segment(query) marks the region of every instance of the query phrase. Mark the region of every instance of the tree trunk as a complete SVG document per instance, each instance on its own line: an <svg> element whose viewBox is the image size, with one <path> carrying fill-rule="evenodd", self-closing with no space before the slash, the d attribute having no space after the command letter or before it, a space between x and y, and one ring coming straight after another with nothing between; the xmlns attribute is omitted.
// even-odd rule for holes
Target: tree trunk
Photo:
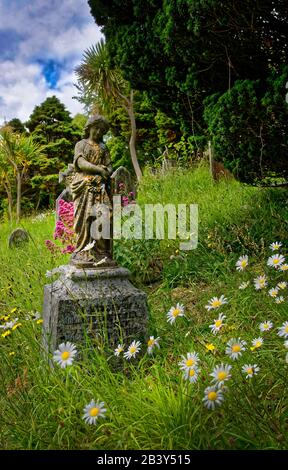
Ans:
<svg viewBox="0 0 288 470"><path fill-rule="evenodd" d="M17 223L19 223L21 216L21 209L22 183L21 173L18 170L17 175L17 193L16 212L16 219Z"/></svg>
<svg viewBox="0 0 288 470"><path fill-rule="evenodd" d="M126 107L130 120L131 130L131 134L129 144L130 153L132 162L136 175L138 182L141 180L142 176L142 172L138 162L137 154L136 149L136 123L133 102L133 90L131 90L129 103L127 103L127 109Z"/></svg>
<svg viewBox="0 0 288 470"><path fill-rule="evenodd" d="M8 214L9 222L11 223L13 219L13 200L11 190L8 183L4 183L4 187L7 195L8 203Z"/></svg>

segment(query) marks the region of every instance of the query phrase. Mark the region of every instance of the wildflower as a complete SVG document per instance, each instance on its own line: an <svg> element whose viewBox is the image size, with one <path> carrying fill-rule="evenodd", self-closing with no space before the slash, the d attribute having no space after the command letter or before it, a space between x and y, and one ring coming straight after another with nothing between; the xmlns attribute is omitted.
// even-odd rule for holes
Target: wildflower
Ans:
<svg viewBox="0 0 288 470"><path fill-rule="evenodd" d="M228 302L228 300L222 295L221 294L220 298L216 297L214 297L211 299L209 301L208 305L205 306L205 308L209 311L213 309L217 309L224 304L227 304Z"/></svg>
<svg viewBox="0 0 288 470"><path fill-rule="evenodd" d="M12 321L7 322L3 325L0 325L0 328L5 330L9 329L13 329L13 328L16 324L18 320L18 318L16 318Z"/></svg>
<svg viewBox="0 0 288 470"><path fill-rule="evenodd" d="M17 310L17 307L14 307L10 312L10 314L14 314Z"/></svg>
<svg viewBox="0 0 288 470"><path fill-rule="evenodd" d="M43 319L38 319L37 321L36 319L36 324L42 324L43 323Z"/></svg>
<svg viewBox="0 0 288 470"><path fill-rule="evenodd" d="M236 270L241 271L243 271L248 265L248 257L246 254L245 256L241 256L236 263Z"/></svg>
<svg viewBox="0 0 288 470"><path fill-rule="evenodd" d="M117 348L115 348L114 353L115 356L119 356L124 350L124 344L118 344Z"/></svg>
<svg viewBox="0 0 288 470"><path fill-rule="evenodd" d="M203 401L205 405L208 409L210 409L214 410L217 405L221 405L224 399L222 390L212 386L205 388Z"/></svg>
<svg viewBox="0 0 288 470"><path fill-rule="evenodd" d="M254 282L255 289L258 290L264 289L267 285L267 280L265 275L261 276L257 276L259 277L255 278L253 282Z"/></svg>
<svg viewBox="0 0 288 470"><path fill-rule="evenodd" d="M252 344L254 347L254 349L259 348L261 347L264 341L262 337L257 337L259 338L256 338L252 340Z"/></svg>
<svg viewBox="0 0 288 470"><path fill-rule="evenodd" d="M77 353L77 351L75 345L69 342L65 342L67 343L62 343L59 345L59 349L55 351L53 356L53 360L61 366L61 368L65 368L67 366L72 365L74 358Z"/></svg>
<svg viewBox="0 0 288 470"><path fill-rule="evenodd" d="M84 413L83 417L84 421L88 424L96 424L97 419L101 417L105 419L105 414L107 410L104 406L105 406L105 402L99 402L99 399L96 403L93 399L89 404L84 407Z"/></svg>
<svg viewBox="0 0 288 470"><path fill-rule="evenodd" d="M270 289L268 292L269 296L273 297L273 298L277 297L278 292L278 288L277 287Z"/></svg>
<svg viewBox="0 0 288 470"><path fill-rule="evenodd" d="M276 287L279 289L283 290L284 289L287 287L287 282L283 281L281 282L279 282Z"/></svg>
<svg viewBox="0 0 288 470"><path fill-rule="evenodd" d="M278 330L278 336L287 338L288 336L288 321L287 321L283 323L281 327L278 328L279 332Z"/></svg>
<svg viewBox="0 0 288 470"><path fill-rule="evenodd" d="M232 366L229 365L221 363L221 365L215 367L210 375L211 376L213 377L213 382L215 382L215 384L219 386L223 385L225 381L229 380L231 377L230 371L232 367Z"/></svg>
<svg viewBox="0 0 288 470"><path fill-rule="evenodd" d="M136 354L140 351L140 347L141 343L142 342L138 341L136 343L135 339L130 345L128 348L128 350L124 353L124 357L128 360L130 360L133 356L135 359Z"/></svg>
<svg viewBox="0 0 288 470"><path fill-rule="evenodd" d="M279 269L282 271L287 271L288 269L288 264L286 263L285 263L281 265Z"/></svg>
<svg viewBox="0 0 288 470"><path fill-rule="evenodd" d="M205 345L206 349L209 351L213 352L216 348L212 343L209 343Z"/></svg>
<svg viewBox="0 0 288 470"><path fill-rule="evenodd" d="M12 352L9 352L9 356L11 357L15 355L16 353L14 351L10 351Z"/></svg>
<svg viewBox="0 0 288 470"><path fill-rule="evenodd" d="M282 243L280 242L274 242L270 244L269 248L273 251L279 251L279 250L282 245Z"/></svg>
<svg viewBox="0 0 288 470"><path fill-rule="evenodd" d="M245 375L246 373L246 378L251 378L258 373L260 369L259 368L257 365L257 364L252 365L250 364L246 364L242 367L242 371Z"/></svg>
<svg viewBox="0 0 288 470"><path fill-rule="evenodd" d="M280 304L284 302L284 297L283 296L279 296L275 298L275 302L276 304Z"/></svg>
<svg viewBox="0 0 288 470"><path fill-rule="evenodd" d="M22 326L22 324L21 323L17 323L12 327L12 331L13 331Z"/></svg>
<svg viewBox="0 0 288 470"><path fill-rule="evenodd" d="M213 334L216 334L221 329L223 325L223 320L227 317L221 313L220 313L218 318L216 319L214 319L214 324L210 325L209 324L209 328L211 328L211 332L212 330Z"/></svg>
<svg viewBox="0 0 288 470"><path fill-rule="evenodd" d="M249 281L245 281L247 282L242 282L239 287L240 290L243 290L247 288L250 283Z"/></svg>
<svg viewBox="0 0 288 470"><path fill-rule="evenodd" d="M192 368L185 370L183 376L185 380L189 380L190 383L194 383L197 381L199 374L199 369L195 367L192 367Z"/></svg>
<svg viewBox="0 0 288 470"><path fill-rule="evenodd" d="M173 324L178 316L179 317L185 316L184 313L184 305L177 303L175 308L174 306L170 308L169 312L167 314L167 322L171 324Z"/></svg>
<svg viewBox="0 0 288 470"><path fill-rule="evenodd" d="M0 335L4 338L10 335L11 334L11 330L6 330L5 332Z"/></svg>
<svg viewBox="0 0 288 470"><path fill-rule="evenodd" d="M184 359L179 363L180 368L185 371L190 370L188 369L193 368L198 364L199 360L199 356L198 353L194 352L190 353L187 353L186 358L184 355L180 356Z"/></svg>
<svg viewBox="0 0 288 470"><path fill-rule="evenodd" d="M148 346L147 350L148 354L152 354L155 346L159 348L160 348L159 342L160 338L161 337L157 337L155 340L154 336L150 336L150 337L147 343L148 345Z"/></svg>
<svg viewBox="0 0 288 470"><path fill-rule="evenodd" d="M227 346L225 352L229 357L233 359L233 360L238 359L238 357L242 355L242 351L244 351L246 350L245 346L247 343L239 338L237 339L232 338L232 339L228 341Z"/></svg>
<svg viewBox="0 0 288 470"><path fill-rule="evenodd" d="M285 262L285 257L284 259L283 255L275 254L268 258L267 265L272 267L277 268L280 266Z"/></svg>
<svg viewBox="0 0 288 470"><path fill-rule="evenodd" d="M270 321L266 321L262 323L260 323L259 327L261 332L268 331L273 327L273 323Z"/></svg>

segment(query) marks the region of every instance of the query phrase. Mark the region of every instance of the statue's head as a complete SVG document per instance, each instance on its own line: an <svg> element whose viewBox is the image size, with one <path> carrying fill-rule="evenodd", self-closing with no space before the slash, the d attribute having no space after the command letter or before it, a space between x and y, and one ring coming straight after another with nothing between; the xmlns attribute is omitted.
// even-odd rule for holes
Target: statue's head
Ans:
<svg viewBox="0 0 288 470"><path fill-rule="evenodd" d="M108 132L109 128L109 124L107 120L102 116L98 114L92 116L88 119L84 128L84 138L86 138L90 137L94 140L98 140L100 139Z"/></svg>

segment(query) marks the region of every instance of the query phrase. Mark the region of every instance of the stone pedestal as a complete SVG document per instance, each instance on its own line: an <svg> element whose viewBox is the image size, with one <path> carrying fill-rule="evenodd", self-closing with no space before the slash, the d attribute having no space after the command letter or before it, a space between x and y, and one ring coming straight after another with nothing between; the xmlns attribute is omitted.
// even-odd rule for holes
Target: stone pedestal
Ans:
<svg viewBox="0 0 288 470"><path fill-rule="evenodd" d="M61 342L70 341L76 344L83 341L86 335L107 342L112 348L124 339L126 346L132 339L137 339L146 334L147 328L148 314L146 294L133 286L129 280L130 272L122 267L95 269L80 269L69 266L61 266L60 270L61 274L59 279L53 283L44 287L43 326L44 343L46 350L54 351Z"/></svg>

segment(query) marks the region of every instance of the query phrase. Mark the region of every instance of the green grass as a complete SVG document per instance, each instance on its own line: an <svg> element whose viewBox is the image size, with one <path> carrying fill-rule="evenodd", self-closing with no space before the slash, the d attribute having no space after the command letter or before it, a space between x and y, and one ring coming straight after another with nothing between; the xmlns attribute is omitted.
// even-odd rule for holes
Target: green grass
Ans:
<svg viewBox="0 0 288 470"><path fill-rule="evenodd" d="M44 240L52 236L54 223L53 216L49 215L41 221L23 220L22 224L30 233L32 240L23 248L8 250L7 237L12 227L1 224L0 240L1 280L1 315L18 316L22 325L5 338L0 336L1 375L0 380L0 448L5 449L282 449L287 448L287 383L288 365L285 361L286 351L276 329L287 319L287 289L282 291L286 301L278 306L265 291L255 292L252 281L254 277L265 272L269 279L269 288L288 277L288 271L281 273L266 266L270 243L279 239L284 243L283 253L287 252L287 212L286 208L287 192L247 187L233 181L213 184L205 167L199 167L193 172L181 172L163 177L146 175L140 188L138 199L140 203L199 203L199 247L191 252L177 252L179 241L149 241L117 242L115 252L117 260L134 272L136 283L148 293L150 314L148 335L160 336L160 348L152 357L148 356L144 344L138 358L129 362L122 358L116 358L105 344L98 348L88 337L85 344L76 346L82 353L71 367L64 370L56 366L51 369L41 350L41 325L34 320L25 320L25 314L41 310L46 271L68 260L65 256L52 257L45 247ZM206 409L202 401L204 390L211 382L209 375L214 366L223 363L232 364L232 375L223 405L214 411ZM184 380L178 364L182 356L193 351L199 352L201 373L196 384L190 384ZM226 316L226 326L215 337L208 327L218 315L205 309L210 297L223 295L230 301L221 310ZM86 425L82 419L84 406L93 398L103 400L108 408L106 419L99 420L97 426ZM231 337L240 337L247 342L247 349L237 361L231 361L225 353L226 343ZM274 322L274 329L263 334L264 343L261 348L251 351L251 340L260 336L259 323L268 319ZM167 324L166 313L178 301L185 305L185 317L179 317L174 325ZM242 364L258 364L261 372L250 380L246 380L241 371ZM249 254L249 269L243 273L235 272L235 262L241 254ZM239 291L239 283L250 279L249 288ZM206 348L207 343L213 343L216 349L210 353Z"/></svg>

